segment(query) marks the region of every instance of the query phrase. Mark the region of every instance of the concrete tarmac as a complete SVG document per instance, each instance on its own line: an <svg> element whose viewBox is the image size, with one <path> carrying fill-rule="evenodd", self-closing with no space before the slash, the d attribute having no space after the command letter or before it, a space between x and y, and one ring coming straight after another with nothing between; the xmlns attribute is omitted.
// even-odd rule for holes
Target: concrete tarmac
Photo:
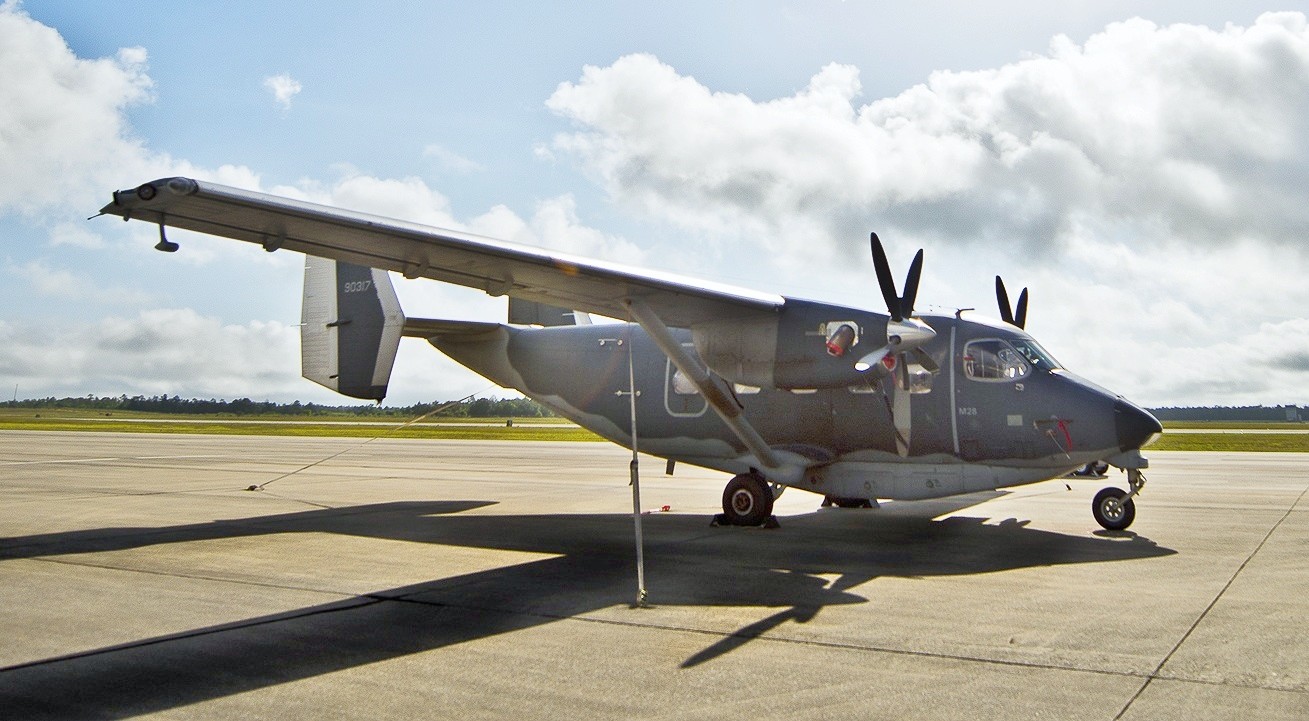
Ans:
<svg viewBox="0 0 1309 721"><path fill-rule="evenodd" d="M1100 487L1124 480L1057 480L1002 492L861 510L817 509L820 498L790 489L777 502L780 529L712 528L726 475L687 467L666 478L662 460L643 459L643 497L643 520L649 608L633 608L636 584L627 452L609 444L337 439L5 431L0 445L0 718L443 718L1152 719L1309 719L1309 458L1290 454L1149 453L1153 467L1131 532L1102 532L1090 517L1090 499Z"/></svg>

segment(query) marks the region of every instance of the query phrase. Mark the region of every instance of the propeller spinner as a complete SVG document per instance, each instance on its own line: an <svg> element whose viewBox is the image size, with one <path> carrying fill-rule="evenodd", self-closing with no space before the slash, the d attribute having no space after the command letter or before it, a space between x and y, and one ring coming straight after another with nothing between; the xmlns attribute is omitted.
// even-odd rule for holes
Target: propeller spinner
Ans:
<svg viewBox="0 0 1309 721"><path fill-rule="evenodd" d="M1016 308L1011 309L1009 298L1001 277L997 275L995 280L997 298L1001 319L1021 329L1025 327L1025 323L1028 305L1028 288L1023 288L1019 296Z"/></svg>

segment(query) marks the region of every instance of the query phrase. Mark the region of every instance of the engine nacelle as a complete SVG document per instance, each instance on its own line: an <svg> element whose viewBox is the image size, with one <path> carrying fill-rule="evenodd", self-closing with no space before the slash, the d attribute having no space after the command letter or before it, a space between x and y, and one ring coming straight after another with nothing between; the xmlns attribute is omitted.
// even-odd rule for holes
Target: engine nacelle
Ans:
<svg viewBox="0 0 1309 721"><path fill-rule="evenodd" d="M697 325L691 329L696 350L707 366L717 374L734 383L765 388L776 387L775 373L778 333L781 316L742 321L718 321Z"/></svg>
<svg viewBox="0 0 1309 721"><path fill-rule="evenodd" d="M878 377L870 372L860 372L854 369L855 359L886 345L887 316L827 304L789 299L783 309L775 316L746 320L713 321L692 327L695 348L708 367L720 376L734 383L767 388L798 389L830 388L862 385Z"/></svg>

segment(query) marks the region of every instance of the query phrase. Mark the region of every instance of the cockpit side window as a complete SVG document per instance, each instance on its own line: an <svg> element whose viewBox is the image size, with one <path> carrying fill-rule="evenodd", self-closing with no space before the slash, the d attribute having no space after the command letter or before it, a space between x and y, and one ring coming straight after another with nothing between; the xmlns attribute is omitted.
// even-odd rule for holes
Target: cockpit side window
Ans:
<svg viewBox="0 0 1309 721"><path fill-rule="evenodd" d="M1008 343L1000 339L973 340L965 346L962 360L965 374L970 379L987 382L1004 382L1020 380L1030 374L1032 366L1025 356Z"/></svg>

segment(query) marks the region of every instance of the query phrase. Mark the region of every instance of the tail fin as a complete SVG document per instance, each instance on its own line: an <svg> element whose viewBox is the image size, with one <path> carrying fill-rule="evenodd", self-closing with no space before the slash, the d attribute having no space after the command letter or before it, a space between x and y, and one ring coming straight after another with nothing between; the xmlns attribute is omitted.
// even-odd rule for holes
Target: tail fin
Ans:
<svg viewBox="0 0 1309 721"><path fill-rule="evenodd" d="M303 377L350 397L381 401L385 396L405 320L396 295L386 271L306 255L303 297L301 338Z"/></svg>

